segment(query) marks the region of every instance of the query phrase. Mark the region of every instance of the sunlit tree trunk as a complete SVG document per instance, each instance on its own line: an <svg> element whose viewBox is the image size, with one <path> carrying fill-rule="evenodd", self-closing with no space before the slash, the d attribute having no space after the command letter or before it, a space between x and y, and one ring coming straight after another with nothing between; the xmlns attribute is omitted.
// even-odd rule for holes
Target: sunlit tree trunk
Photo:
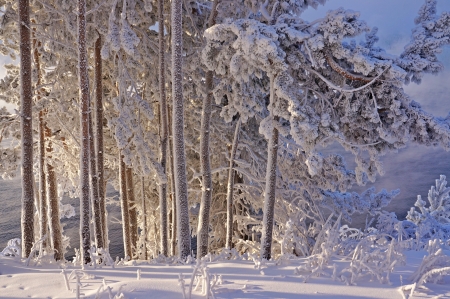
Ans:
<svg viewBox="0 0 450 299"><path fill-rule="evenodd" d="M48 190L47 194L48 198L49 218L50 233L52 246L55 252L54 256L56 260L64 260L64 250L62 236L62 230L60 220L59 202L57 186L57 181L56 176L53 165L51 163L52 154L53 150L50 138L51 134L50 128L46 127L46 138L48 138L46 152L47 150L47 154L48 162L46 163L47 171L47 182Z"/></svg>
<svg viewBox="0 0 450 299"><path fill-rule="evenodd" d="M168 134L168 122L165 83L165 50L164 27L164 0L158 0L159 36L159 81L160 103L160 153L161 157L160 161L162 169L166 174ZM165 183L159 185L160 224L160 248L161 252L164 256L168 256L168 233L167 210L167 184Z"/></svg>
<svg viewBox="0 0 450 299"><path fill-rule="evenodd" d="M89 161L89 109L90 97L89 92L88 61L86 43L86 5L85 0L78 0L78 54L79 76L80 102L80 137L81 141L80 164L80 237L81 254L83 263L86 264L90 262L90 256L88 251L90 248L90 237L89 222L90 206Z"/></svg>
<svg viewBox="0 0 450 299"><path fill-rule="evenodd" d="M177 232L180 259L184 259L190 255L191 248L190 239L189 214L186 167L186 160L184 138L184 119L182 63L183 51L183 40L182 15L183 13L181 0L174 0L171 2L172 46L172 86L173 108L173 139L174 163L175 191L177 203L177 215L178 227Z"/></svg>
<svg viewBox="0 0 450 299"><path fill-rule="evenodd" d="M234 187L235 177L234 162L236 155L237 148L239 139L239 134L241 122L241 119L238 119L236 126L230 155L229 168L227 190L227 215L226 230L227 228L226 237L226 243L225 247L228 249L232 248L233 224L233 203Z"/></svg>
<svg viewBox="0 0 450 299"><path fill-rule="evenodd" d="M272 235L274 220L274 213L276 189L277 156L279 141L279 133L275 125L272 130L272 133L268 143L268 155L266 173L266 181L264 202L263 215L263 225L261 245L261 258L268 260L271 258ZM270 76L270 102L272 105L274 97L273 75ZM280 119L276 116L274 118L274 123Z"/></svg>
<svg viewBox="0 0 450 299"><path fill-rule="evenodd" d="M92 198L91 204L93 205L94 228L94 232L95 242L97 248L104 248L103 242L102 217L100 202L98 191L99 187L96 165L96 153L94 143L94 138L92 117L92 113L89 113L89 142L90 164L91 192Z"/></svg>
<svg viewBox="0 0 450 299"><path fill-rule="evenodd" d="M32 118L32 103L33 97L31 65L31 45L29 5L29 0L19 0L19 21L20 43L20 71L21 93L21 137L22 159L22 202L21 223L22 245L22 253L23 257L28 257L34 242L34 193L33 160L33 141Z"/></svg>
<svg viewBox="0 0 450 299"><path fill-rule="evenodd" d="M126 179L127 195L129 214L130 237L131 246L131 250L133 253L133 248L137 248L138 233L137 228L137 220L136 203L135 199L134 188L133 175L132 168L126 168Z"/></svg>
<svg viewBox="0 0 450 299"><path fill-rule="evenodd" d="M46 191L47 187L46 182L47 178L45 172L45 122L44 118L46 113L42 109L39 113L39 123L38 130L39 140L38 144L39 152L39 191L38 195L39 205L39 234L41 239L46 235L48 237L48 227L47 204L47 195ZM34 37L35 36L34 29L33 33L33 50L36 73L37 73L36 91L37 95L37 101L41 100L40 90L39 86L41 85L42 79L41 81L42 76L40 68L40 55L38 50L41 46L41 43L36 39ZM42 244L43 248L47 247L47 240L44 240Z"/></svg>
<svg viewBox="0 0 450 299"><path fill-rule="evenodd" d="M171 178L170 176L171 188L171 199L172 217L171 221L172 225L171 246L171 255L174 256L176 255L177 235L177 207L175 193L175 187L174 170L173 147L173 137L172 130L171 117L169 117L169 129L170 139L169 137L170 158L169 160L170 164Z"/></svg>
<svg viewBox="0 0 450 299"><path fill-rule="evenodd" d="M141 178L141 185L142 205L142 223L143 221L142 228L142 235L144 236L143 245L144 256L143 256L146 261L148 257L147 252L147 220L146 213L145 192L145 180L143 175Z"/></svg>
<svg viewBox="0 0 450 299"><path fill-rule="evenodd" d="M101 43L101 35L99 34L94 47L95 71L95 95L96 99L95 104L96 118L95 116L96 124L96 158L97 166L98 188L98 194L100 207L101 223L103 238L103 247L108 248L109 246L107 222L107 215L105 199L104 160L103 131L103 96L102 73Z"/></svg>
<svg viewBox="0 0 450 299"><path fill-rule="evenodd" d="M213 71L207 71L205 81L207 95L204 97L203 102L200 135L200 159L202 178L202 195L201 199L197 232L197 257L201 258L208 253L209 235L209 215L211 206L212 192L212 178L210 162L210 125L211 111L213 96ZM217 8L218 0L214 0L210 16L208 22L208 27L212 27L215 23L215 19L217 12Z"/></svg>
<svg viewBox="0 0 450 299"><path fill-rule="evenodd" d="M125 259L127 256L132 257L131 246L130 224L129 215L129 206L127 196L126 167L124 162L123 157L120 152L119 172L120 184L120 200L122 216L123 239L124 247L124 251Z"/></svg>

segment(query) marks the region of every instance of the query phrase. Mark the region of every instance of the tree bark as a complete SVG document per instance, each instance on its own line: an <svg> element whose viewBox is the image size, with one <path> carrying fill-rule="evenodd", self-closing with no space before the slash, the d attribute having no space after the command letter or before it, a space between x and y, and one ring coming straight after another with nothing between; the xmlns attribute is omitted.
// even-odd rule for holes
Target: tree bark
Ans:
<svg viewBox="0 0 450 299"><path fill-rule="evenodd" d="M46 114L46 110L40 110L39 113L39 126L38 128L39 140L38 144L39 152L39 204L40 229L39 234L42 239L46 234L49 238L48 231L47 199L47 192L46 180L47 180L45 172L45 127L46 127L44 118ZM33 47L35 67L37 74L36 90L37 96L37 101L41 100L40 90L39 87L42 81L42 77L40 67L40 57L38 49L41 47L41 43L35 38L34 29L33 32ZM44 240L42 244L43 248L47 247L47 240Z"/></svg>
<svg viewBox="0 0 450 299"><path fill-rule="evenodd" d="M133 254L133 247L137 248L138 233L137 229L137 220L136 203L135 199L134 188L133 175L132 168L127 168L126 171L127 198L128 202L129 215L130 229L130 234L131 250Z"/></svg>
<svg viewBox="0 0 450 299"><path fill-rule="evenodd" d="M159 81L160 103L160 144L161 158L160 160L161 166L165 174L167 174L166 168L167 160L168 129L167 108L165 86L165 50L164 27L164 0L158 0L159 35ZM160 248L161 252L164 256L168 256L168 233L167 210L167 184L165 183L159 185L160 224Z"/></svg>
<svg viewBox="0 0 450 299"><path fill-rule="evenodd" d="M173 108L173 128L174 138L173 142L175 181L176 191L178 228L177 230L179 253L181 259L185 259L190 255L191 247L190 241L189 214L186 168L186 160L184 138L184 119L182 63L183 48L182 7L182 0L173 0L171 3L172 43L172 86Z"/></svg>
<svg viewBox="0 0 450 299"><path fill-rule="evenodd" d="M64 260L64 250L62 236L62 230L60 221L59 200L58 196L56 175L53 166L50 161L48 161L46 165L47 166L48 190L47 197L48 195L49 218L51 241L53 250L55 251L54 256L55 260ZM51 154L53 151L52 144L50 140L48 140L47 149L47 155L49 160L51 159ZM46 127L46 137L50 139L51 133L50 128Z"/></svg>
<svg viewBox="0 0 450 299"><path fill-rule="evenodd" d="M120 203L121 203L122 221L123 235L124 251L125 259L128 255L131 259L132 256L131 247L131 242L129 212L129 206L127 196L126 167L123 161L123 157L120 152L119 172L120 184L120 194L121 198Z"/></svg>
<svg viewBox="0 0 450 299"><path fill-rule="evenodd" d="M144 238L143 242L144 260L147 260L148 257L147 252L147 220L146 213L145 194L145 180L143 175L141 179L142 205L142 218L143 216L142 223L143 221L142 229L142 233Z"/></svg>
<svg viewBox="0 0 450 299"><path fill-rule="evenodd" d="M174 171L173 138L172 130L171 117L169 117L169 132L170 136L169 140L170 156L169 162L170 160L171 180L171 194L172 214L172 218L171 220L172 224L171 247L171 255L174 256L176 255L177 235L177 207L175 193L175 184Z"/></svg>
<svg viewBox="0 0 450 299"><path fill-rule="evenodd" d="M102 217L100 202L98 191L99 187L96 165L96 153L94 144L94 140L93 125L91 113L89 113L89 143L90 163L90 167L91 189L92 199L91 204L93 205L94 227L94 231L95 243L97 248L104 248L103 242Z"/></svg>
<svg viewBox="0 0 450 299"><path fill-rule="evenodd" d="M234 162L236 154L238 144L239 140L239 134L241 122L241 119L239 118L236 124L235 132L233 140L232 147L230 154L230 160L228 177L227 192L227 215L226 230L227 228L226 235L226 246L227 250L232 248L233 224L233 203L234 187L235 177Z"/></svg>
<svg viewBox="0 0 450 299"><path fill-rule="evenodd" d="M197 257L200 258L204 256L208 253L209 237L209 215L211 206L212 192L212 178L210 162L210 126L211 108L213 97L213 71L207 71L205 84L207 94L203 101L200 136L200 159L202 178L202 195L200 205L197 233ZM218 0L214 0L210 16L208 22L209 27L213 26L215 22L216 11Z"/></svg>
<svg viewBox="0 0 450 299"><path fill-rule="evenodd" d="M263 217L263 225L261 245L261 258L268 260L270 260L271 256L272 236L274 220L274 213L276 189L277 156L279 141L279 133L275 125L272 130L272 133L268 143L268 157L266 175L266 180L264 204ZM274 89L273 85L274 75L271 75L270 80L270 103L273 104L274 98ZM276 122L279 120L279 116L273 116L271 111L271 116L274 120L272 121Z"/></svg>
<svg viewBox="0 0 450 299"><path fill-rule="evenodd" d="M32 112L33 91L32 87L31 58L31 44L30 21L29 8L30 10L29 0L19 0L19 21L20 43L20 71L21 93L21 137L22 159L22 200L21 223L22 245L22 257L28 257L32 248L34 240L34 204L33 149Z"/></svg>
<svg viewBox="0 0 450 299"><path fill-rule="evenodd" d="M96 118L96 155L98 183L98 193L100 208L101 220L101 224L103 236L103 247L108 248L109 246L107 223L107 214L105 200L105 196L104 165L104 157L103 134L103 101L102 69L101 48L101 36L100 33L96 41L94 50L95 62L95 92L96 100L95 104Z"/></svg>
<svg viewBox="0 0 450 299"><path fill-rule="evenodd" d="M90 200L89 169L89 111L90 97L89 92L88 61L86 45L86 5L85 0L78 0L78 54L79 76L80 100L80 135L81 142L80 165L80 187L81 191L80 196L81 203L80 204L80 242L82 261L85 265L90 262L90 256L88 251L90 250L89 209Z"/></svg>

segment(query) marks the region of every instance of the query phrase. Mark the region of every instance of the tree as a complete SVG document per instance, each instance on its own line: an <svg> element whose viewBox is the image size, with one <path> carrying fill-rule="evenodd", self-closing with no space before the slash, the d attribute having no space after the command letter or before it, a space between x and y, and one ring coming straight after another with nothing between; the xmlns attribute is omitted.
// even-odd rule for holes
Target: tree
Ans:
<svg viewBox="0 0 450 299"><path fill-rule="evenodd" d="M104 158L103 131L103 95L102 72L101 45L102 42L100 33L96 41L94 50L95 60L95 95L96 99L95 103L96 113L95 117L96 123L96 161L97 163L96 168L98 179L98 192L101 217L101 223L103 238L103 246L107 248L109 247L107 219L105 192Z"/></svg>
<svg viewBox="0 0 450 299"><path fill-rule="evenodd" d="M90 254L89 256L90 244L89 216L90 198L89 171L89 124L90 104L87 50L86 45L86 4L85 0L78 0L78 64L79 68L78 72L79 82L80 114L80 138L81 142L80 163L80 220L80 243L82 263L86 264L90 262Z"/></svg>
<svg viewBox="0 0 450 299"><path fill-rule="evenodd" d="M241 120L239 119L236 124L235 132L231 149L230 156L228 175L227 194L227 222L226 229L227 229L225 246L228 250L232 248L233 226L233 202L235 175L235 161L236 153L238 145L239 137L239 133L241 125Z"/></svg>
<svg viewBox="0 0 450 299"><path fill-rule="evenodd" d="M124 251L125 259L128 255L128 257L132 258L132 244L130 226L129 206L128 199L127 184L126 167L123 158L122 154L120 152L119 167L119 173L120 179L119 177L120 191L120 199L122 218L123 237Z"/></svg>
<svg viewBox="0 0 450 299"><path fill-rule="evenodd" d="M160 112L160 153L161 157L160 161L162 169L166 174L168 135L168 110L167 108L165 87L166 83L165 78L165 49L164 26L164 0L158 0L158 29L159 51L158 55L159 57L159 90ZM168 234L167 211L167 184L165 183L159 185L160 225L160 231L161 241L160 239L161 252L163 255L168 256Z"/></svg>
<svg viewBox="0 0 450 299"><path fill-rule="evenodd" d="M441 145L448 147L449 131L447 122L433 117L421 110L417 103L410 100L402 90L402 84L409 78L417 78L427 72L437 72L439 68L435 54L443 45L448 43L448 14L436 17L435 1L427 1L416 22L418 26L412 42L398 58L387 57L382 49L374 47L376 40L376 30L367 34L367 41L359 44L342 42L344 38L350 38L370 30L364 22L358 20L356 13L342 9L331 12L323 19L310 23L279 13L278 9L286 9L274 3L269 15L262 13L266 20L277 19L273 26L257 20L242 20L230 21L210 28L205 35L209 42L204 51L204 58L209 67L222 75L230 74L234 81L245 84L269 77L270 85L270 114L261 122L260 131L270 141L276 128L284 137L296 142L306 154L305 163L311 176L315 176L323 166L323 160L317 152L317 145L326 145L335 140L356 156L356 181L362 185L368 180L374 180L377 172L383 173L379 157L389 150L400 148L408 141L431 145ZM270 232L267 228L262 240L270 247L272 242ZM362 158L364 150L368 153L369 159ZM270 249L260 252L266 258ZM246 111L229 109L235 114ZM269 210L265 219L273 217ZM429 45L424 48L424 38ZM268 180L274 178L265 173ZM266 180L266 189L270 181ZM435 26L430 26L430 19ZM268 151L272 149L273 142Z"/></svg>
<svg viewBox="0 0 450 299"><path fill-rule="evenodd" d="M22 255L28 258L34 241L34 188L33 165L33 142L32 119L32 111L33 91L32 87L31 52L30 11L29 0L19 0L19 19L20 43L20 64L21 102L21 125L22 169L22 216L21 220L22 232Z"/></svg>
<svg viewBox="0 0 450 299"><path fill-rule="evenodd" d="M211 108L213 97L213 85L214 75L213 71L208 70L205 79L206 95L203 100L202 115L200 133L200 159L202 178L202 196L200 204L200 208L197 233L197 256L200 258L208 254L209 234L209 228L210 224L209 217L211 205L212 191L212 178L210 160L210 128ZM217 10L218 0L214 0L211 10L208 22L208 27L214 26Z"/></svg>
<svg viewBox="0 0 450 299"><path fill-rule="evenodd" d="M177 234L178 238L179 254L182 259L187 258L191 250L190 242L189 213L187 188L186 165L186 159L184 141L184 119L182 73L183 32L182 29L182 0L174 0L171 5L172 41L172 88L173 110L173 143L174 159L175 195L177 203L177 213L178 227Z"/></svg>

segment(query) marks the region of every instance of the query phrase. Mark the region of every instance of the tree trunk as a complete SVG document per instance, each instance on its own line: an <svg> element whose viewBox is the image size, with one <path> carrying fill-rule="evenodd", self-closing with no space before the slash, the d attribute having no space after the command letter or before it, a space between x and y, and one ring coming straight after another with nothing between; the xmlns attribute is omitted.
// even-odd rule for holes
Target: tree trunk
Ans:
<svg viewBox="0 0 450 299"><path fill-rule="evenodd" d="M103 247L108 248L109 244L107 228L107 214L105 200L105 187L104 174L104 161L103 130L103 107L102 98L103 94L102 77L101 41L101 36L100 34L96 41L94 50L95 62L95 92L96 100L95 104L96 118L96 158L97 166L98 188L98 193L100 208L101 220L101 224L103 236Z"/></svg>
<svg viewBox="0 0 450 299"><path fill-rule="evenodd" d="M144 260L147 260L148 257L147 252L147 219L146 214L145 195L145 181L144 176L142 176L141 181L141 185L142 191L141 189L142 195L142 218L143 216L142 223L143 221L142 229L142 233L144 238L143 242Z"/></svg>
<svg viewBox="0 0 450 299"><path fill-rule="evenodd" d="M134 191L133 175L132 168L127 168L126 171L127 198L128 202L129 214L130 230L130 234L131 250L133 254L133 248L137 248L138 233L137 229L137 218L136 205ZM132 254L130 257L132 258Z"/></svg>
<svg viewBox="0 0 450 299"><path fill-rule="evenodd" d="M60 220L59 201L57 187L57 181L56 176L53 165L48 160L47 164L48 191L47 195L48 197L49 217L50 231L52 247L55 252L54 256L55 260L64 260L64 251L62 237L62 230ZM51 159L51 154L53 150L51 141L48 139L47 150L47 155L49 160ZM46 126L46 137L49 139L51 135L50 129Z"/></svg>
<svg viewBox="0 0 450 299"><path fill-rule="evenodd" d="M172 86L173 108L173 128L174 138L173 142L175 181L176 191L178 228L177 233L178 238L179 254L181 259L185 259L190 255L191 247L190 241L189 214L186 168L186 160L184 138L184 116L182 70L183 41L182 37L183 33L182 22L182 0L173 0L171 3L172 43Z"/></svg>
<svg viewBox="0 0 450 299"><path fill-rule="evenodd" d="M239 118L236 124L235 132L233 140L232 147L230 154L230 160L228 177L227 192L227 215L226 230L227 228L226 235L226 246L227 250L232 248L233 224L233 201L234 185L235 177L234 162L236 154L239 138L239 134L241 122L241 119Z"/></svg>
<svg viewBox="0 0 450 299"><path fill-rule="evenodd" d="M200 258L204 256L208 253L209 235L209 215L211 206L212 190L212 178L210 162L210 153L209 149L210 143L210 126L211 108L213 97L213 71L207 71L205 84L207 94L203 101L200 136L200 159L202 178L202 195L200 205L197 233L197 257ZM216 11L218 0L214 0L208 23L209 27L213 26L215 22Z"/></svg>
<svg viewBox="0 0 450 299"><path fill-rule="evenodd" d="M272 133L268 143L268 155L266 175L266 180L264 204L263 217L263 225L261 245L261 258L268 260L271 258L272 235L274 220L274 214L276 186L277 154L279 141L279 133L275 126L273 126ZM274 75L271 75L270 80L270 103L273 104L274 98L274 90L273 85ZM275 119L272 121L276 122L280 119L278 116L273 117L271 111L271 116Z"/></svg>
<svg viewBox="0 0 450 299"><path fill-rule="evenodd" d="M90 262L90 256L88 251L90 250L90 244L89 215L90 211L89 207L90 201L89 166L89 115L90 105L89 85L89 81L87 65L88 61L86 45L86 5L85 0L78 0L78 54L79 76L80 100L80 135L81 142L80 165L80 187L81 191L80 196L80 247L82 248L81 253L83 263L86 264Z"/></svg>
<svg viewBox="0 0 450 299"><path fill-rule="evenodd" d="M121 198L120 203L121 203L122 219L123 236L124 250L125 260L127 256L132 257L131 246L130 223L129 210L129 206L127 196L126 168L125 164L123 161L123 157L120 152L119 172L120 182L120 194Z"/></svg>
<svg viewBox="0 0 450 299"><path fill-rule="evenodd" d="M33 160L33 142L32 119L32 105L33 97L31 63L31 46L29 6L29 0L19 0L19 21L20 43L20 63L21 101L21 137L22 159L22 202L21 223L22 245L22 257L28 257L34 242L34 215Z"/></svg>
<svg viewBox="0 0 450 299"><path fill-rule="evenodd" d="M46 113L43 109L39 113L39 128L38 126L39 140L38 144L39 150L39 205L40 229L39 234L41 239L46 235L48 237L48 228L47 205L47 192L46 180L47 180L45 172L45 122L44 117ZM39 87L42 81L41 79L42 77L40 67L40 57L38 49L42 44L34 38L34 29L33 34L33 38L34 58L37 75L36 89L37 95L37 101L41 100L40 90ZM42 244L43 248L47 247L47 240L44 240Z"/></svg>
<svg viewBox="0 0 450 299"><path fill-rule="evenodd" d="M177 235L177 207L175 193L175 181L174 176L173 143L173 137L172 130L171 117L169 117L169 131L170 137L169 142L170 142L169 146L170 150L170 157L169 162L170 160L171 180L171 194L172 214L172 218L171 220L172 224L171 247L171 255L174 256L176 255Z"/></svg>
<svg viewBox="0 0 450 299"><path fill-rule="evenodd" d="M94 227L94 231L95 243L97 248L104 248L103 242L102 221L102 216L99 196L98 192L99 186L97 174L96 163L96 153L94 144L94 140L93 125L91 113L89 113L89 140L90 166L91 188L92 199L91 204L93 205Z"/></svg>
<svg viewBox="0 0 450 299"><path fill-rule="evenodd" d="M167 105L166 101L165 82L165 50L164 27L164 0L158 0L159 34L159 81L160 103L160 145L161 157L160 162L165 175L166 173L168 133ZM167 210L167 184L165 183L159 185L160 224L160 248L161 252L164 256L168 256L168 233Z"/></svg>

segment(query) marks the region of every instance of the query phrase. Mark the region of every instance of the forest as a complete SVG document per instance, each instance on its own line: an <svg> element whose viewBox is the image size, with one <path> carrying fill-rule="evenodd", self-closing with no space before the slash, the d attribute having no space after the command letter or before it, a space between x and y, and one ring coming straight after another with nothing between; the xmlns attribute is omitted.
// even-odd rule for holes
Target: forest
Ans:
<svg viewBox="0 0 450 299"><path fill-rule="evenodd" d="M450 189L442 174L423 201L420 196L403 221L384 209L400 191L370 188L360 193L350 190L355 186L364 186L384 173L381 157L413 144L450 149L450 117L437 117L423 110L403 89L409 84L420 84L423 77L439 73L444 69L437 56L450 42L450 12L437 13L437 0L425 0L415 17L410 40L400 55L392 55L378 45L377 27L370 27L356 11L344 9L331 10L321 18L310 22L302 18L303 11L325 4L325 0L76 0L0 0L0 53L15 60L5 66L7 74L0 82L0 99L20 107L13 113L0 107L0 141L9 140L0 147L0 173L4 179L20 176L22 184L21 238L10 241L0 257L20 257L27 264L46 260L64 264L69 241L60 222L63 217L80 217L80 244L72 263L84 268L119 264L110 257L108 247L118 241L108 238L108 205L120 204L124 252L121 264L155 260L162 263L196 264L193 272L203 277L203 292L207 298L218 279L211 282L204 263L219 257L229 261L245 256L259 268L301 258L307 263L295 269L295 274L306 278L330 275L350 285L367 275L382 283L389 283L389 275L404 259L404 251L428 250L412 281L411 293L428 281L438 282L450 274L450 257L442 252L450 248ZM336 256L350 257L350 266L339 273L330 261ZM352 216L358 214L368 214L365 228L351 228ZM337 145L352 155L352 168L339 153L329 154ZM80 201L80 211L60 202L63 195ZM116 201L106 196L106 187L111 186L121 194Z"/></svg>

